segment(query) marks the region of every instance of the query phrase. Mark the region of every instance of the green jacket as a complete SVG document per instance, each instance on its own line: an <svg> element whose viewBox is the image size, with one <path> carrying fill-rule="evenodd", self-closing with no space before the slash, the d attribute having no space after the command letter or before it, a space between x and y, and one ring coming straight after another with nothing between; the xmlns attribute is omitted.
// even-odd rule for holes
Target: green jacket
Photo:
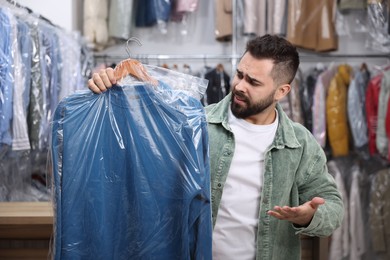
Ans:
<svg viewBox="0 0 390 260"><path fill-rule="evenodd" d="M300 259L301 249L299 233L311 236L329 236L341 223L343 215L343 203L333 178L328 172L325 154L310 132L303 126L290 120L277 103L277 107L279 118L279 123L275 138L266 153L265 160L264 179L261 197L257 236L257 254L256 259L262 260L271 259L279 260L286 259L291 260ZM214 226L223 190L223 189L233 156L235 145L234 136L228 123L228 110L230 105L231 93L220 102L206 107L210 146L211 191L213 222ZM326 199L325 204L320 206L308 227L297 227L287 221L283 221L267 215L267 211L275 206L299 206L317 196Z"/></svg>

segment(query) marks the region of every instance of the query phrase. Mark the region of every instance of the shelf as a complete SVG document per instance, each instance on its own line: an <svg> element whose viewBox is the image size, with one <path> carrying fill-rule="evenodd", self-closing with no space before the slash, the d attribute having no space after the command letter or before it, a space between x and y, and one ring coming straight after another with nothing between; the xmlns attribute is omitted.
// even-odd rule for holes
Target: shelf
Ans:
<svg viewBox="0 0 390 260"><path fill-rule="evenodd" d="M50 239L53 231L53 208L51 202L0 202L0 239Z"/></svg>

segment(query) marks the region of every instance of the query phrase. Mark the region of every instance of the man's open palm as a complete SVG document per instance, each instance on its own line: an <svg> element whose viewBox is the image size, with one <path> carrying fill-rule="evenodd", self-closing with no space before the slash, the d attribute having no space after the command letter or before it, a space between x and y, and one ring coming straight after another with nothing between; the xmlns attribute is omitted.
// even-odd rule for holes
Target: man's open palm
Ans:
<svg viewBox="0 0 390 260"><path fill-rule="evenodd" d="M273 210L269 210L268 213L270 215L281 220L286 220L300 226L308 226L319 206L325 203L324 199L319 197L315 197L311 200L297 207L282 206L275 206Z"/></svg>

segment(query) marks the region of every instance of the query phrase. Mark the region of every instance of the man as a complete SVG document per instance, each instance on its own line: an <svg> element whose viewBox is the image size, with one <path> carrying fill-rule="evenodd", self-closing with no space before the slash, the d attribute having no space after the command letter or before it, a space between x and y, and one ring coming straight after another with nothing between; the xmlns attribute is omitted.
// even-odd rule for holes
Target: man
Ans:
<svg viewBox="0 0 390 260"><path fill-rule="evenodd" d="M232 83L232 92L220 102L206 107L210 144L211 186L213 222L213 259L290 259L300 259L300 242L299 233L311 236L329 236L340 225L343 215L343 206L340 194L337 189L334 180L327 170L325 154L308 130L301 125L293 122L286 116L278 102L289 93L292 81L299 66L299 56L294 46L283 38L276 36L267 35L248 41L245 52L240 61ZM93 75L88 84L90 89L96 93L100 93L116 83L111 69L107 69Z"/></svg>

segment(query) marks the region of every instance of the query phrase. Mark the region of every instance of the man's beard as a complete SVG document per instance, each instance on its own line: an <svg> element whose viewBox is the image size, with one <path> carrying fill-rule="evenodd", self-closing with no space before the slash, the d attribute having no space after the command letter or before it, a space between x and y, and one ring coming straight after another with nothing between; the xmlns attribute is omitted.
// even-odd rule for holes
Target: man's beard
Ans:
<svg viewBox="0 0 390 260"><path fill-rule="evenodd" d="M262 112L273 104L275 91L268 96L264 98L253 104L251 102L245 95L240 92L236 91L233 88L231 103L231 110L233 114L235 117L244 119ZM246 106L241 106L234 102L234 98L236 95L241 101L245 102Z"/></svg>

